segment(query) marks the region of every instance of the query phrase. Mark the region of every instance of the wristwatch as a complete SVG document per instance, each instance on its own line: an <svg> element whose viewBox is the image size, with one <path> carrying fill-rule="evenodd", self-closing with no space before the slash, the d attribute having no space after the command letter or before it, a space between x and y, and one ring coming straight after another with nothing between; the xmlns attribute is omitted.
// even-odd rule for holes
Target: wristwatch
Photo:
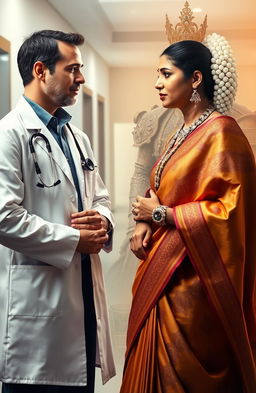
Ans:
<svg viewBox="0 0 256 393"><path fill-rule="evenodd" d="M161 206L157 206L154 210L153 208L152 214L152 218L153 222L154 222L159 225L165 225L166 223L166 218L167 210L168 206L160 205Z"/></svg>

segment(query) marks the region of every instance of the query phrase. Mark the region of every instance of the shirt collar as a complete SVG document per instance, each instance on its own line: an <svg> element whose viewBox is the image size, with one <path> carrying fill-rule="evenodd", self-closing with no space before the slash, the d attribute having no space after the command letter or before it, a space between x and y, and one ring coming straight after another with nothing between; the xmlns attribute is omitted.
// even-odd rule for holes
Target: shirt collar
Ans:
<svg viewBox="0 0 256 393"><path fill-rule="evenodd" d="M72 116L61 107L56 110L53 117L53 115L52 115L39 105L27 97L25 95L24 97L26 100L31 106L37 115L44 124L46 127L51 126L55 124L55 128L58 124L61 127L66 124L71 120Z"/></svg>

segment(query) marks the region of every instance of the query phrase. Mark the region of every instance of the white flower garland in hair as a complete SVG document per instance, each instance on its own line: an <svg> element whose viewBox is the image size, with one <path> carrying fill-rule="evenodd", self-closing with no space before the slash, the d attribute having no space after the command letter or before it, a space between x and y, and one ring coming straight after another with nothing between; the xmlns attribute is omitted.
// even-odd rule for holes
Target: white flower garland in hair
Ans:
<svg viewBox="0 0 256 393"><path fill-rule="evenodd" d="M224 37L214 33L207 36L204 43L208 48L212 55L211 63L212 61L211 69L214 82L214 94L213 103L216 110L223 114L227 113L231 108L236 94L237 88L237 77L235 61L233 57L232 49L227 41Z"/></svg>

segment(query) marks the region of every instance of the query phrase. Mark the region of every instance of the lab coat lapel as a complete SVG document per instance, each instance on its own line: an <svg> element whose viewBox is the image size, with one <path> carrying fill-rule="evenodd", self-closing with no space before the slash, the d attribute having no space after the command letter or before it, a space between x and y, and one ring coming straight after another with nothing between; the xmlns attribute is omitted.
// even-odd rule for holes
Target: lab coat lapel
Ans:
<svg viewBox="0 0 256 393"><path fill-rule="evenodd" d="M51 133L48 129L39 118L34 111L28 102L22 97L18 103L16 109L19 113L23 126L27 129L29 133L34 132L37 130L46 136L49 141L51 147L52 153L52 157L55 163L64 173L69 180L73 185L75 187L73 180L72 174L67 160L60 147ZM47 152L44 141L37 141L38 145Z"/></svg>

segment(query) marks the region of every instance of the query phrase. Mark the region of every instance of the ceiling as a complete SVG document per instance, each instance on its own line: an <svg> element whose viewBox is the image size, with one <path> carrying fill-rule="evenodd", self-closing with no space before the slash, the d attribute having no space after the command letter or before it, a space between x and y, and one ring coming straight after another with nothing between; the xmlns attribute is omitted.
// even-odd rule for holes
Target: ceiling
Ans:
<svg viewBox="0 0 256 393"><path fill-rule="evenodd" d="M70 23L75 30L83 34L88 42L110 66L142 67L155 65L156 58L168 44L165 32L165 14L168 14L171 23L175 26L179 21L180 12L186 1L184 0L69 0L48 0L51 5ZM204 16L208 15L208 33L217 32L236 43L247 40L247 44L243 49L242 56L256 63L256 51L251 48L255 48L256 36L256 0L189 0L190 9L194 10L195 22L199 25L203 22ZM252 41L252 46L248 44L248 39Z"/></svg>

